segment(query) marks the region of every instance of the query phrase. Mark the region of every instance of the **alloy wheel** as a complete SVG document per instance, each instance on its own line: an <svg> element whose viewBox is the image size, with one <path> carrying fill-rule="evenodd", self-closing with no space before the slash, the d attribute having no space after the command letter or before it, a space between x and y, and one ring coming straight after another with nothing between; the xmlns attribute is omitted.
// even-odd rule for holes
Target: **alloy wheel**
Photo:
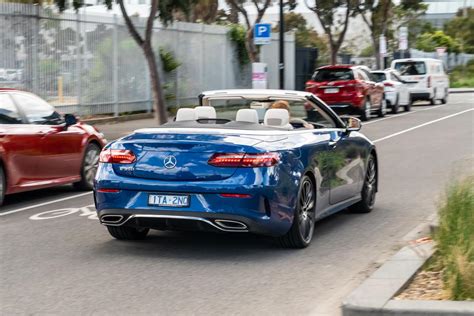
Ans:
<svg viewBox="0 0 474 316"><path fill-rule="evenodd" d="M99 160L99 152L98 148L92 147L86 154L85 158L84 159L84 176L87 183L92 184L96 173L98 168Z"/></svg>
<svg viewBox="0 0 474 316"><path fill-rule="evenodd" d="M376 167L374 159L371 157L368 163L366 176L365 183L364 197L366 200L368 206L371 207L373 206L375 202L376 188L377 182L376 184L377 179L376 172Z"/></svg>
<svg viewBox="0 0 474 316"><path fill-rule="evenodd" d="M313 234L314 230L315 218L315 199L314 186L309 178L305 178L303 182L301 187L301 191L298 203L298 219L299 231L302 239L307 243L312 239Z"/></svg>

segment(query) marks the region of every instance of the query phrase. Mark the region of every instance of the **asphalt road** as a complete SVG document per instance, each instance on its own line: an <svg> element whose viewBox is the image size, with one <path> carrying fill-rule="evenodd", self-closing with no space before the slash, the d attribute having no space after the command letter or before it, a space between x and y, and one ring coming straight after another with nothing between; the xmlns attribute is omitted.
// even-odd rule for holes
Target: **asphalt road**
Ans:
<svg viewBox="0 0 474 316"><path fill-rule="evenodd" d="M249 235L220 235L196 233L155 232L144 242L122 242L112 239L94 216L92 194L74 192L69 186L9 196L0 211L0 315L28 314L55 315L139 315L143 314L188 315L246 314L253 315L338 315L341 300L381 263L408 241L403 237L417 230L434 212L444 188L456 177L474 172L474 94L452 94L447 105L430 106L426 105L414 106L412 112L370 121L361 130L377 143L380 163L380 188L374 212L367 214L338 213L316 224L315 237L311 246L303 250L283 250L267 238ZM152 124L152 120L102 127L109 138L122 135L131 126Z"/></svg>

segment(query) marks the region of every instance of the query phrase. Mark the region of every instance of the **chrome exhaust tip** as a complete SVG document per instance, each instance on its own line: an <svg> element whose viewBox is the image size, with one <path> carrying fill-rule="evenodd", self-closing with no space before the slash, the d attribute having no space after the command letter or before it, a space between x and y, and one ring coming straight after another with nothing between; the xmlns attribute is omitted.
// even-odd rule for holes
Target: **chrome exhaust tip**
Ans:
<svg viewBox="0 0 474 316"><path fill-rule="evenodd" d="M101 217L101 223L106 224L117 224L121 222L123 220L124 216L120 215L105 215Z"/></svg>
<svg viewBox="0 0 474 316"><path fill-rule="evenodd" d="M237 231L246 230L248 229L247 225L243 223L238 221L221 219L218 219L214 220L215 224L227 230L233 230Z"/></svg>

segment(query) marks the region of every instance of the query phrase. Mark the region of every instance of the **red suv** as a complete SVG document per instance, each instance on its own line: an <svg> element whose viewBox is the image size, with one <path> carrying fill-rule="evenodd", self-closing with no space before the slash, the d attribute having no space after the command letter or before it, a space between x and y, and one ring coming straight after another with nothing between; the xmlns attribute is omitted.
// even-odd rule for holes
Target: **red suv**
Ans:
<svg viewBox="0 0 474 316"><path fill-rule="evenodd" d="M94 127L78 122L74 115L67 114L63 117L49 104L33 94L11 89L0 89L0 206L6 194L21 192L64 184L73 183L76 188L82 190L92 190L93 182L98 165L100 151L107 141Z"/></svg>
<svg viewBox="0 0 474 316"><path fill-rule="evenodd" d="M376 83L372 76L370 69L364 66L348 65L334 65L317 68L311 79L306 84L306 91L310 92L314 94L330 106L335 111L342 114L360 114L362 121L368 121L372 112L376 111L379 117L383 117L386 113L386 102L384 96L384 87L382 83Z"/></svg>

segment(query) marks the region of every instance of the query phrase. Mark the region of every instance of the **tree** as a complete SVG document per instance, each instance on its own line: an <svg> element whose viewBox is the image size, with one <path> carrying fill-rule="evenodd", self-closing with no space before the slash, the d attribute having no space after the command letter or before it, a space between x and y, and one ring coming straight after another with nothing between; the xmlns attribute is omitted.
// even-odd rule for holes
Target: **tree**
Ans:
<svg viewBox="0 0 474 316"><path fill-rule="evenodd" d="M444 27L444 30L446 34L459 41L461 48L460 46L462 52L473 54L474 52L474 8L466 8L459 10L454 18L446 23Z"/></svg>
<svg viewBox="0 0 474 316"><path fill-rule="evenodd" d="M339 0L335 1L325 0L315 0L313 5L308 4L307 0L304 0L308 8L315 13L324 31L328 38L329 42L331 60L331 64L336 64L337 60L337 54L344 40L348 27L350 17L355 14L355 8L356 0ZM339 14L342 8L344 11L341 15Z"/></svg>
<svg viewBox="0 0 474 316"><path fill-rule="evenodd" d="M392 19L394 5L391 0L368 0L361 3L361 5L357 6L357 10L361 15L365 23L368 27L370 31L371 39L374 50L376 61L376 65L377 69L381 69L381 63L379 41L379 37L382 35L386 35ZM368 13L370 17L367 16Z"/></svg>
<svg viewBox="0 0 474 316"><path fill-rule="evenodd" d="M448 53L460 53L460 46L458 42L454 39L440 30L430 33L424 33L419 36L416 42L416 48L420 50L428 52L435 52L437 47L445 47Z"/></svg>
<svg viewBox="0 0 474 316"><path fill-rule="evenodd" d="M265 12L271 3L271 0L254 0L252 1L257 11L256 19L252 22L249 17L248 13L244 6L245 0L227 0L227 3L235 10L242 14L245 21L246 29L246 48L248 56L251 62L258 62L260 53L259 49L254 43L254 28L255 24L260 23L262 19Z"/></svg>
<svg viewBox="0 0 474 316"><path fill-rule="evenodd" d="M143 34L140 33L126 10L123 0L116 0L120 8L128 30L133 39L141 49L147 62L154 99L155 116L159 124L167 122L167 114L163 90L161 82L155 53L152 46L152 40L154 21L158 18L166 25L174 19L173 13L180 11L187 14L189 9L190 0L151 0L150 13L146 20L145 30ZM68 0L53 0L60 10L65 10L68 4ZM72 4L73 8L78 9L84 4L84 0L72 0ZM103 0L103 2L110 10L113 0Z"/></svg>
<svg viewBox="0 0 474 316"><path fill-rule="evenodd" d="M290 12L284 14L284 31L286 32L291 31L295 32L295 41L297 47L309 47L318 48L318 57L320 61L327 62L328 57L328 44L326 39L321 37L316 30L308 27L307 22L303 15L294 12ZM279 22L274 28L275 32L279 30Z"/></svg>

